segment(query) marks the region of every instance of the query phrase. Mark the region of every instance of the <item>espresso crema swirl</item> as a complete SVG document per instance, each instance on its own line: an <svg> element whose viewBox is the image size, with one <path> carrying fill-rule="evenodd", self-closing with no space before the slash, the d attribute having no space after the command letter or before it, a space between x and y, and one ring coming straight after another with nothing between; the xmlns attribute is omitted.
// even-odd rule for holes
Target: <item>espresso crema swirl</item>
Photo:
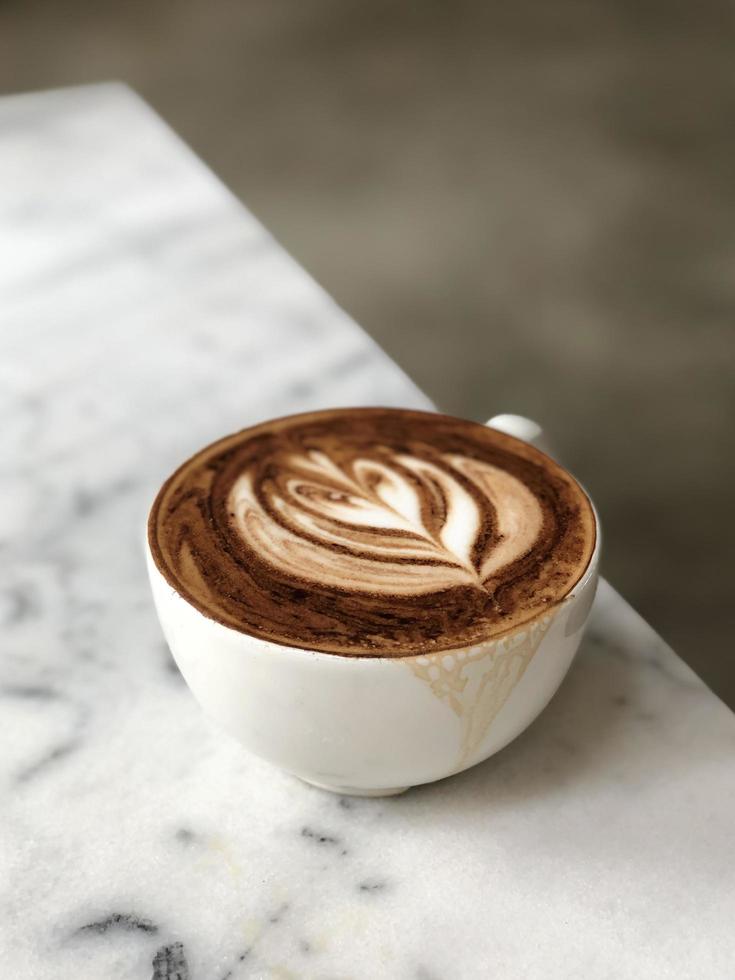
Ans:
<svg viewBox="0 0 735 980"><path fill-rule="evenodd" d="M150 515L149 538L154 559L172 586L204 613L233 628L281 643L347 655L400 656L473 644L508 629L562 600L587 566L594 543L594 522L587 496L563 469L533 448L478 424L429 413L382 409L352 409L313 413L268 423L224 439L196 455L163 486Z"/></svg>
<svg viewBox="0 0 735 980"><path fill-rule="evenodd" d="M250 550L259 553L279 573L338 588L387 595L427 594L463 584L483 588L485 580L519 558L535 545L544 520L538 502L522 482L500 469L459 455L438 454L434 462L376 447L376 458L356 458L341 467L319 450L284 458L277 474L263 480L260 473L245 472L236 481L228 498L234 527ZM486 533L492 522L494 534Z"/></svg>

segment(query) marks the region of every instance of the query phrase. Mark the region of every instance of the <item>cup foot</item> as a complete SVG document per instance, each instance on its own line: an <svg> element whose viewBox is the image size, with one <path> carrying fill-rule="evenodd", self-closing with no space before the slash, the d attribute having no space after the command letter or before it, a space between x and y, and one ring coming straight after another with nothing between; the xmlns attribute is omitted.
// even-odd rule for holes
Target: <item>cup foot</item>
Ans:
<svg viewBox="0 0 735 980"><path fill-rule="evenodd" d="M325 784L300 777L304 782L314 787L340 795L346 796L367 797L387 797L401 794L411 787L405 786L386 788L367 788Z"/></svg>

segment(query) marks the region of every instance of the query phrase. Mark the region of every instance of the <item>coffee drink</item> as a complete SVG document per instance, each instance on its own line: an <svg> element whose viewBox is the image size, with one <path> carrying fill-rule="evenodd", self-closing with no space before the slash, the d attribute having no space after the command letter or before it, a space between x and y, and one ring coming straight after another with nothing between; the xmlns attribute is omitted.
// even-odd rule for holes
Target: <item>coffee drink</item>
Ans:
<svg viewBox="0 0 735 980"><path fill-rule="evenodd" d="M158 494L149 518L149 545L155 563L172 588L206 616L232 629L280 644L347 656L399 657L474 645L518 626L563 601L588 566L595 544L595 522L590 502L573 477L534 447L482 425L438 414L399 409L333 409L270 421L224 438L196 454L171 476Z"/></svg>

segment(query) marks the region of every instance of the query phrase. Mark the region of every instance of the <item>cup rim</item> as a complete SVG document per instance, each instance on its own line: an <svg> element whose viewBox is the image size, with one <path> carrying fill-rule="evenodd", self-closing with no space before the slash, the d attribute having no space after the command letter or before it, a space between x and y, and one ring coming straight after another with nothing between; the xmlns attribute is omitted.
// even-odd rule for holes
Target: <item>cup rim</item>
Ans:
<svg viewBox="0 0 735 980"><path fill-rule="evenodd" d="M188 609L217 632L221 632L240 643L246 643L270 656L292 656L299 659L306 657L332 664L341 670L341 665L375 665L411 663L423 658L447 656L489 645L526 630L552 611L558 611L581 591L598 572L601 541L599 519L596 509L590 500L595 520L596 541L585 570L566 595L548 609L538 610L527 619L489 637L477 643L456 647L448 647L392 657L360 654L342 654L285 644L230 627L199 609L177 590L162 573L155 560L146 533L144 545L150 578L156 575L165 589Z"/></svg>
<svg viewBox="0 0 735 980"><path fill-rule="evenodd" d="M330 414L341 409L333 407L304 412L293 413L262 421L217 439L196 451L177 467L166 479L158 490L147 513L145 529L145 548L148 560L168 589L205 620L232 634L279 651L292 651L302 654L327 657L332 661L358 661L397 662L414 660L418 657L448 655L493 643L521 631L548 614L550 610L558 610L574 596L598 569L601 541L601 532L599 515L592 499L586 488L569 469L537 446L509 433L501 432L503 438L538 454L566 473L580 489L590 507L594 521L595 541L587 564L569 590L551 606L534 612L525 619L476 643L390 657L377 655L320 650L288 644L229 626L197 606L181 593L158 563L151 547L150 539L153 515L159 498L164 488L194 458L239 434L268 423L286 421L300 416ZM345 406L342 410L367 411L395 410L395 406ZM431 415L454 419L459 418L442 412L411 409L399 409L410 414ZM482 428L486 428L488 424L464 419Z"/></svg>

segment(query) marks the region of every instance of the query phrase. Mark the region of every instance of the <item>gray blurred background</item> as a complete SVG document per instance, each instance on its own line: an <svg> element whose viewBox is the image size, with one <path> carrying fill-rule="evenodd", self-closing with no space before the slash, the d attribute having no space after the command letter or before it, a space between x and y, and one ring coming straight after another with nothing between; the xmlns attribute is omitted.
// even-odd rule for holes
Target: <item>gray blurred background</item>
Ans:
<svg viewBox="0 0 735 980"><path fill-rule="evenodd" d="M385 3L348 0L164 0L107 4L85 0L0 0L0 93L119 78L131 84L163 115L303 264L447 412L481 420L501 411L528 414L543 423L563 459L591 489L606 529L605 573L722 697L735 705L735 667L731 650L733 595L733 419L735 415L735 38L732 3L705 0L696 4L644 0Z"/></svg>

